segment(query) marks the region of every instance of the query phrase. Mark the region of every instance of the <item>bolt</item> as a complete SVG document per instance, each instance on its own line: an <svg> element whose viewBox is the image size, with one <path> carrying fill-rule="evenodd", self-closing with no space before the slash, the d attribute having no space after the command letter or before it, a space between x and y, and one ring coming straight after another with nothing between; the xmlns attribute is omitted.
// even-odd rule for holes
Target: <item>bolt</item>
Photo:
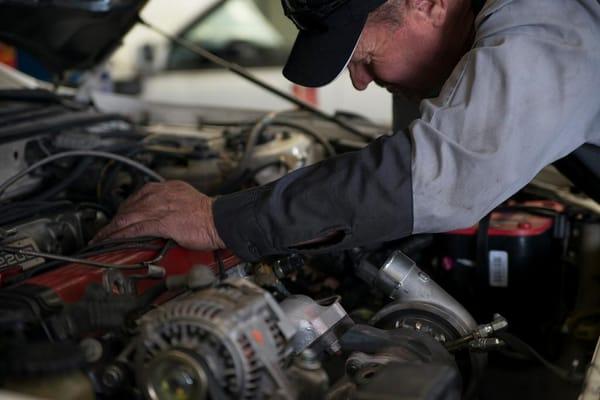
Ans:
<svg viewBox="0 0 600 400"><path fill-rule="evenodd" d="M281 279L300 269L304 266L304 258L299 255L295 254L290 256L276 261L273 265L273 271L278 278Z"/></svg>
<svg viewBox="0 0 600 400"><path fill-rule="evenodd" d="M356 373L354 372L358 371L359 367L358 363L354 361L352 361L348 363L346 368L348 373L351 374Z"/></svg>
<svg viewBox="0 0 600 400"><path fill-rule="evenodd" d="M331 354L336 354L340 352L341 350L341 346L337 340L330 344L329 349L328 349Z"/></svg>
<svg viewBox="0 0 600 400"><path fill-rule="evenodd" d="M305 349L300 355L302 361L307 361L311 362L317 360L317 354L311 349Z"/></svg>
<svg viewBox="0 0 600 400"><path fill-rule="evenodd" d="M321 364L316 353L311 349L306 349L301 353L297 359L297 364L300 368L308 370L315 370L320 368Z"/></svg>
<svg viewBox="0 0 600 400"><path fill-rule="evenodd" d="M201 265L195 265L191 270L188 275L188 287L193 290L205 289L212 286L216 282L216 278L213 272L207 266Z"/></svg>
<svg viewBox="0 0 600 400"><path fill-rule="evenodd" d="M122 368L117 365L112 365L108 366L104 372L102 377L102 381L105 386L109 388L116 388L121 384L124 379L124 372Z"/></svg>
<svg viewBox="0 0 600 400"><path fill-rule="evenodd" d="M84 356L87 362L91 363L96 362L102 357L103 353L103 348L101 343L97 340L93 338L84 338L80 343L80 345L83 350Z"/></svg>

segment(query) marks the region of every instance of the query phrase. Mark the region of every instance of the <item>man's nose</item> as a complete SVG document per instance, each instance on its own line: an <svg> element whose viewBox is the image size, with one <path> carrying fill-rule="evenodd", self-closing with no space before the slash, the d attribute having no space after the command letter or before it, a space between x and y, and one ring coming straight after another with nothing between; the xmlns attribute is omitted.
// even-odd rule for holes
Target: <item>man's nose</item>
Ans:
<svg viewBox="0 0 600 400"><path fill-rule="evenodd" d="M355 88L360 91L365 90L374 79L373 77L364 64L360 63L351 63L348 67L352 83Z"/></svg>

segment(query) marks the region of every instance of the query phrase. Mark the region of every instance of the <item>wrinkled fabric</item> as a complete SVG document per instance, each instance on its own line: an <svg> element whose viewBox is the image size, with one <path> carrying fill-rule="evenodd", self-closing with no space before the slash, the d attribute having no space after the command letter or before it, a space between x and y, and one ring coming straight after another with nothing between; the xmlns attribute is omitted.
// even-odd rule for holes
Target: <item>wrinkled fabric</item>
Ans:
<svg viewBox="0 0 600 400"><path fill-rule="evenodd" d="M476 38L472 49L462 59L436 99L423 101L421 105L422 117L411 124L410 132L414 150L413 169L414 233L439 232L470 226L525 185L545 166L567 155L586 142L600 145L600 2L596 0L489 0L476 19Z"/></svg>
<svg viewBox="0 0 600 400"><path fill-rule="evenodd" d="M337 232L337 238L309 251L325 252L395 239L414 233L439 232L470 226L525 185L545 166L565 156L586 142L600 145L600 2L596 0L488 0L475 21L476 35L473 47L459 62L438 97L421 103L421 117L412 123L407 131L380 139L363 150L343 155L297 171L270 185L218 198L213 208L217 230L227 246L243 259L256 260L264 256L308 250L298 244Z"/></svg>

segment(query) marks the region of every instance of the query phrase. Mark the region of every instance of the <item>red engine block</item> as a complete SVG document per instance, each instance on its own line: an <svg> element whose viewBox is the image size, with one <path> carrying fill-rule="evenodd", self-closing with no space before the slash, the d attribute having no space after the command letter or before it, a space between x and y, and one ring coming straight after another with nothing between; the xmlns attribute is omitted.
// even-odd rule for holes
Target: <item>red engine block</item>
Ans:
<svg viewBox="0 0 600 400"><path fill-rule="evenodd" d="M107 273L112 270L77 263L65 265L23 281L19 286L30 289L35 288L37 293L46 292L45 297L56 295L64 303L74 303L79 301L83 296L88 286L93 283L102 283ZM239 264L240 260L229 251L210 252L189 250L176 246L169 249L160 260L154 264L165 268L166 277L187 274L191 268L197 265L204 265L218 273L220 261L224 271ZM125 249L86 258L97 262L124 265L134 265L154 260L159 254L159 250L149 250ZM140 279L135 281L138 293L142 293L149 288L159 283L161 279ZM134 270L122 270L123 277L133 275L144 275L147 271L146 267Z"/></svg>

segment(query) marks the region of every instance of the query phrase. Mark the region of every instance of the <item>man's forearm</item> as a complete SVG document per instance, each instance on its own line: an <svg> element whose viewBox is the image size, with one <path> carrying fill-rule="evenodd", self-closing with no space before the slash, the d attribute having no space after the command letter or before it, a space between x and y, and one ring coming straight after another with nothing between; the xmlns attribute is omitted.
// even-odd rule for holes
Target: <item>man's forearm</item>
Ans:
<svg viewBox="0 0 600 400"><path fill-rule="evenodd" d="M403 131L392 136L381 138L364 149L343 155L294 172L274 183L258 188L218 198L213 207L215 222L219 234L227 246L244 259L254 260L266 255L287 253L297 251L328 251L353 247L402 237L412 233L411 141Z"/></svg>

